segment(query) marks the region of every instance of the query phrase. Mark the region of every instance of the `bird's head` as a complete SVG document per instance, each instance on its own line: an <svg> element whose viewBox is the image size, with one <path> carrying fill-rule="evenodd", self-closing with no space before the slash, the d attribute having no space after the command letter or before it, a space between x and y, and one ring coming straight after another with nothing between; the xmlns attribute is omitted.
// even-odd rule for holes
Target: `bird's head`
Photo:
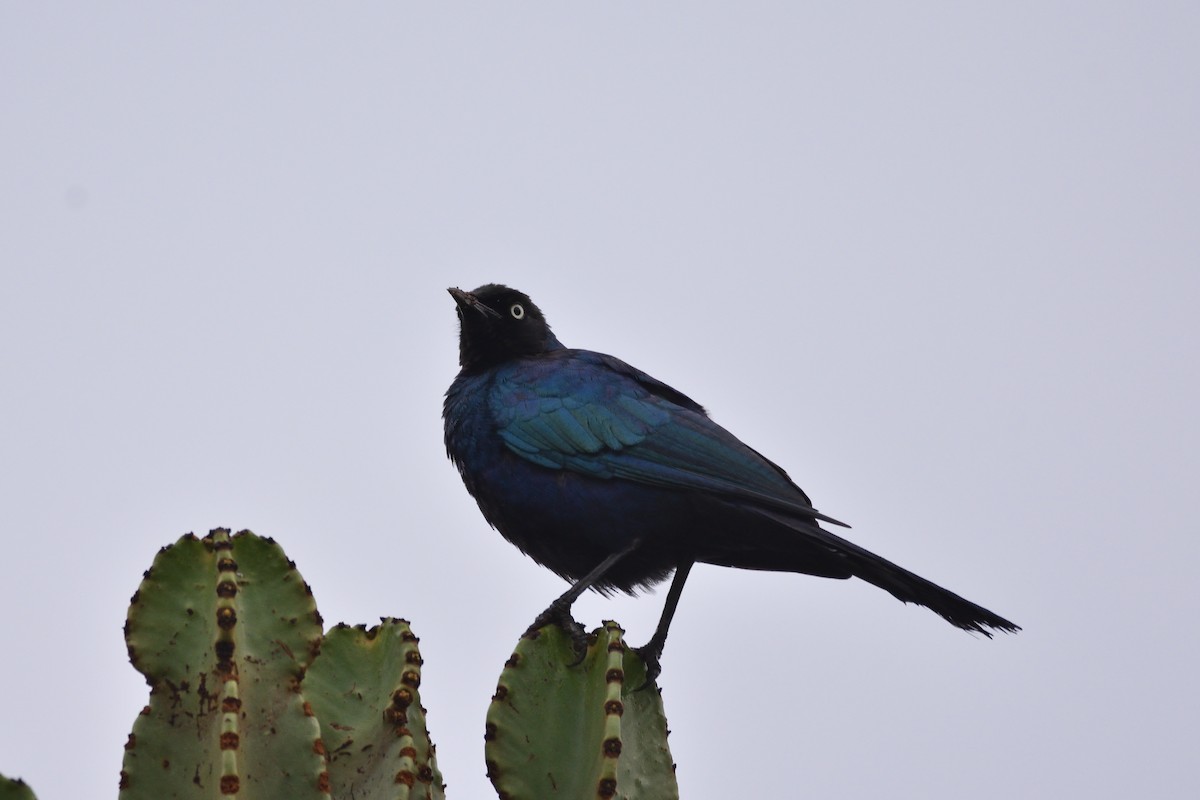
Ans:
<svg viewBox="0 0 1200 800"><path fill-rule="evenodd" d="M499 284L486 284L469 293L453 287L448 290L455 301L457 313L460 323L459 362L464 371L473 372L489 368L518 357L533 355L562 347L550 329L542 313L526 294Z"/></svg>

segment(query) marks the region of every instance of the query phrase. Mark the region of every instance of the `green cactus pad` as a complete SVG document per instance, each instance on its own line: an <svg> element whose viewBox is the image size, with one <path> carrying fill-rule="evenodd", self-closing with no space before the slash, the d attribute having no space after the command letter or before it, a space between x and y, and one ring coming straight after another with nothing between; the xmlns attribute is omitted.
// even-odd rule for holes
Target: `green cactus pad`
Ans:
<svg viewBox="0 0 1200 800"><path fill-rule="evenodd" d="M548 626L522 639L503 670L487 716L485 746L488 774L499 796L505 800L541 800L545 798L663 800L679 796L667 740L666 722L659 690L654 684L638 690L647 674L640 658L623 644L621 627L609 621L589 637L589 647L580 663L571 641L557 626Z"/></svg>
<svg viewBox="0 0 1200 800"><path fill-rule="evenodd" d="M23 780L17 779L10 779L0 774L0 800L36 800L36 796L30 787Z"/></svg>
<svg viewBox="0 0 1200 800"><path fill-rule="evenodd" d="M418 640L404 620L385 618L375 627L337 625L326 634L321 653L305 676L304 689L322 729L322 737L327 746L330 776L335 797L443 800L444 787L428 732L419 692L422 660L417 646Z"/></svg>
<svg viewBox="0 0 1200 800"><path fill-rule="evenodd" d="M137 719L127 743L120 783L122 800L181 798L258 797L329 798L329 783L319 725L298 687L320 646L322 623L308 585L274 542L245 531L231 537L228 530L218 528L201 540L190 534L160 551L132 600L125 631L131 661L151 685L150 702Z"/></svg>

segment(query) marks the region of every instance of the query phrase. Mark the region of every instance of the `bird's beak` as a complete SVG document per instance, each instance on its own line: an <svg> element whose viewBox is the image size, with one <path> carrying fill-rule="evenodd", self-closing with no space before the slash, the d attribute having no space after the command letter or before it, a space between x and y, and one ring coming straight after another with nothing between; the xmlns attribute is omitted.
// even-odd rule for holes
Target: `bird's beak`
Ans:
<svg viewBox="0 0 1200 800"><path fill-rule="evenodd" d="M452 287L447 290L461 309L472 309L486 316L500 317L499 313L479 301L472 293L463 291L456 287Z"/></svg>

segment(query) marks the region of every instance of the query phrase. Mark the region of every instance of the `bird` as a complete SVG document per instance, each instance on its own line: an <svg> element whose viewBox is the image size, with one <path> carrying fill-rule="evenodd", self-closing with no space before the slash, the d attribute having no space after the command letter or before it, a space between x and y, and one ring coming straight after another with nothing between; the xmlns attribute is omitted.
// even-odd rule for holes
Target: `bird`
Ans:
<svg viewBox="0 0 1200 800"><path fill-rule="evenodd" d="M573 584L535 619L528 632L552 623L578 631L569 609L584 591L637 593L674 575L658 625L646 645L637 649L647 666L647 682L657 677L669 627L691 568L695 562L751 570L784 571L836 579L856 577L885 590L903 602L925 606L956 627L991 637L992 631L1017 632L1020 626L851 542L822 526L850 527L820 512L781 468L711 419L706 410L689 396L611 355L563 346L529 295L501 284L485 284L470 292L450 287L459 322L459 372L444 396L444 441L448 455L488 523L526 555Z"/></svg>

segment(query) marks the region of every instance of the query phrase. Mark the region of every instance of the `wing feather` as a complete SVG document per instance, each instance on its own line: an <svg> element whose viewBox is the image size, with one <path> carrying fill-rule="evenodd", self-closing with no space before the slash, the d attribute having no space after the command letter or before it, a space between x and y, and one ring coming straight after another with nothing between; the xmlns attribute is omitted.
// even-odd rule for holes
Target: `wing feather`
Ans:
<svg viewBox="0 0 1200 800"><path fill-rule="evenodd" d="M670 387L609 356L577 350L561 350L546 357L513 364L492 387L491 406L500 437L513 453L541 466L572 471L595 477L623 480L676 489L709 492L812 519L843 524L814 510L807 497L788 477L784 471L711 420L700 406Z"/></svg>

